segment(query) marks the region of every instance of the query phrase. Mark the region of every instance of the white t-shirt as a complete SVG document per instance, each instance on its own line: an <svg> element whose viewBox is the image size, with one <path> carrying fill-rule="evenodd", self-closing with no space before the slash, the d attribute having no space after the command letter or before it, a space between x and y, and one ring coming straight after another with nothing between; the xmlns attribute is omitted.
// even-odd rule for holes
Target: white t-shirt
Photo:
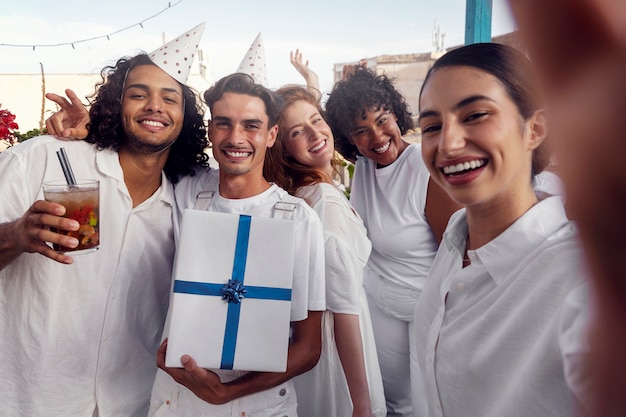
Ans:
<svg viewBox="0 0 626 417"><path fill-rule="evenodd" d="M386 416L386 408L381 376L368 305L363 286L363 273L371 248L363 223L342 192L332 185L326 182L300 188L296 194L307 202L317 212L323 225L326 266L326 300L327 310L323 318L322 352L319 362L312 370L296 377L294 381L298 398L298 416L303 417L342 417L352 415L352 401L336 345L334 329L334 313L352 314L358 315L373 415L379 417Z"/></svg>
<svg viewBox="0 0 626 417"><path fill-rule="evenodd" d="M293 219L296 223L296 231L294 277L292 292L292 310L291 321L297 321L305 319L308 315L307 311L322 311L326 309L325 298L323 232L319 217L304 200L292 196L273 183L269 189L258 195L249 198L239 199L226 199L219 195L219 171L215 169L205 169L198 172L195 176L183 178L175 187L176 202L181 217L184 209L193 208L195 204L197 195L201 191L215 191L208 210L219 212L241 214L264 217L273 217L274 206L277 201L296 203L297 207L294 212ZM175 226L178 230L178 221Z"/></svg>
<svg viewBox="0 0 626 417"><path fill-rule="evenodd" d="M291 307L291 321L299 321L308 317L308 311L325 311L324 250L323 233L321 223L315 212L301 199L292 196L274 184L267 190L260 194L249 198L239 199L226 199L219 195L219 171L215 169L199 170L195 176L183 178L176 186L175 191L177 205L181 214L185 209L194 207L198 193L202 191L214 191L213 196L208 207L209 211L241 214L264 217L273 217L274 204L279 201L289 202L297 204L292 218L296 225L295 257ZM250 413L258 412L262 415L273 415L271 410L289 410L291 405L295 406L296 399L292 381L270 389L250 395L222 405L213 405L201 400L185 387L175 382L168 374L159 369L152 394L149 415L213 416L229 416L233 413L244 415L258 415ZM214 370L225 383L247 373L242 371Z"/></svg>
<svg viewBox="0 0 626 417"><path fill-rule="evenodd" d="M42 181L64 179L56 151L63 146L66 150L77 179L96 179L100 181L101 246L97 252L75 256L73 265L59 264L39 254L24 253L0 272L0 374L3 378L0 393L0 416L91 416L97 405L100 416L145 416L156 370L155 353L159 345L168 302L174 250L173 222L174 198L172 186L163 175L162 185L151 197L135 208L125 184L117 153L110 150L96 151L95 145L80 141L61 142L50 136L31 139L0 153L1 197L0 222L12 221L22 216L35 200L43 199Z"/></svg>
<svg viewBox="0 0 626 417"><path fill-rule="evenodd" d="M422 295L416 306L415 325L418 359L424 379L431 416L461 417L470 416L492 417L571 416L579 403L588 401L588 382L585 378L583 365L589 353L585 335L588 312L586 269L581 263L582 254L573 224L568 221L559 197L550 197L536 204L505 231L489 243L469 253L471 265L462 269L462 258L467 235L467 226L464 208L452 216Z"/></svg>
<svg viewBox="0 0 626 417"><path fill-rule="evenodd" d="M361 157L357 159L351 192L350 201L363 220L372 244L372 249L367 268L374 277L382 277L395 284L421 292L437 248L437 244L425 214L425 208L429 174L422 160L420 144L410 144L391 165L377 169L374 161Z"/></svg>

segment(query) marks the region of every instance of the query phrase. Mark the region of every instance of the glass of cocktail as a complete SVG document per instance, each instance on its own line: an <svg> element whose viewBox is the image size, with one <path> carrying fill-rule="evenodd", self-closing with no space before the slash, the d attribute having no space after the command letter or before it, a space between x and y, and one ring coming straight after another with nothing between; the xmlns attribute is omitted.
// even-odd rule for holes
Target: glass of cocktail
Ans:
<svg viewBox="0 0 626 417"><path fill-rule="evenodd" d="M44 182L43 187L45 200L63 205L66 209L65 217L71 218L77 221L80 225L79 229L75 231L51 230L57 233L65 234L76 238L79 242L78 246L74 248L70 248L54 244L54 249L60 252L71 252L72 255L92 252L98 250L100 242L99 231L100 220L99 217L99 180L79 180L74 184L69 184L65 181L54 181Z"/></svg>

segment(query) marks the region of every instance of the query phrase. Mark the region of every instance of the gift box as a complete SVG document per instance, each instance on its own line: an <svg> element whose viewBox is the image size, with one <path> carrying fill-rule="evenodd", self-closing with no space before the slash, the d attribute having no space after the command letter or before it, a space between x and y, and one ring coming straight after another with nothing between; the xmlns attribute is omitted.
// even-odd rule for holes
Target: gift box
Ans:
<svg viewBox="0 0 626 417"><path fill-rule="evenodd" d="M293 221L288 220L194 210L185 210L182 217L179 240L174 264L173 283L166 333L169 339L166 357L166 367L182 367L180 356L188 353L202 368L253 371L285 372L289 340L291 296L293 274L295 229Z"/></svg>

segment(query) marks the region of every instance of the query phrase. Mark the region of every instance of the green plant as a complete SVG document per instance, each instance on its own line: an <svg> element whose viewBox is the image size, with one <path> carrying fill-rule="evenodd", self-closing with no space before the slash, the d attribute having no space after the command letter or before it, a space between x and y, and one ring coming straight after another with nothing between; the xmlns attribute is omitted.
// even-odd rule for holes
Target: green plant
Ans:
<svg viewBox="0 0 626 417"><path fill-rule="evenodd" d="M341 162L343 167L347 170L349 179L350 179L349 184L351 184L354 173L355 165L352 163L342 158ZM350 197L351 190L351 186L349 185L344 187L341 189L348 200Z"/></svg>
<svg viewBox="0 0 626 417"><path fill-rule="evenodd" d="M22 142L28 139L38 136L42 135L47 134L47 129L44 128L43 131L39 129L34 129L30 130L23 134L19 132L15 132L15 136L17 137L18 142Z"/></svg>

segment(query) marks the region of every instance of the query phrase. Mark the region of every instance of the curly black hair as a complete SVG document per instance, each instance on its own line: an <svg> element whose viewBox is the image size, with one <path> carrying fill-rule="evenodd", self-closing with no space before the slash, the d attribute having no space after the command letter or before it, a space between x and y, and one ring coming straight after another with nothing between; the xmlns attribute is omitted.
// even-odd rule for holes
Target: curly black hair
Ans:
<svg viewBox="0 0 626 417"><path fill-rule="evenodd" d="M124 57L119 59L114 66L105 66L100 73L102 80L96 84L96 91L89 97L90 105L90 114L89 133L85 141L95 144L100 149L110 148L118 152L125 139L125 135L121 118L121 103L124 83L127 73L133 68L140 65L155 65L144 52L133 57ZM193 175L197 167L209 167L209 157L204 151L208 145L207 131L204 121L204 109L196 91L189 87L181 84L183 90L184 104L184 118L182 130L178 138L172 146L163 170L172 183L177 183L182 176Z"/></svg>
<svg viewBox="0 0 626 417"><path fill-rule="evenodd" d="M391 111L397 118L397 123L403 136L415 126L405 99L394 86L392 80L384 74L377 74L364 66L357 66L351 74L345 79L338 81L334 86L325 105L326 109L325 117L332 130L335 140L335 149L346 159L353 162L360 153L350 138L350 134L354 127L354 120L358 118L365 119L368 111L382 109Z"/></svg>

